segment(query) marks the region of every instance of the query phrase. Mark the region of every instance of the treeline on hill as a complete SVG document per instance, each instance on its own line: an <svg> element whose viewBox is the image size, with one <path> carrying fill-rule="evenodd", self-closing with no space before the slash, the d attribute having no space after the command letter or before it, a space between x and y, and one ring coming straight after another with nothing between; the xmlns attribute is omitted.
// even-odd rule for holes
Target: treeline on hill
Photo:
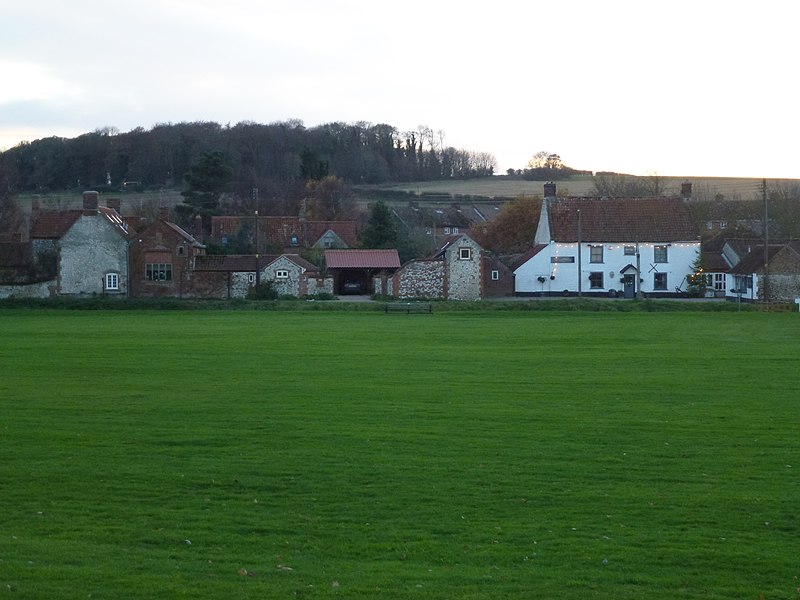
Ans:
<svg viewBox="0 0 800 600"><path fill-rule="evenodd" d="M496 161L492 154L445 147L442 134L422 125L416 131L402 132L389 124L332 123L306 128L300 120L267 124L244 122L226 127L212 121L156 125L150 130L138 128L124 134L108 127L71 139L52 137L21 144L0 154L0 189L9 194L90 189L105 191L133 189L181 188L186 172L207 152L221 152L232 171L232 193L247 197L256 187L263 196L291 195L303 188L303 181L334 175L352 184L458 179L488 176L494 173Z"/></svg>

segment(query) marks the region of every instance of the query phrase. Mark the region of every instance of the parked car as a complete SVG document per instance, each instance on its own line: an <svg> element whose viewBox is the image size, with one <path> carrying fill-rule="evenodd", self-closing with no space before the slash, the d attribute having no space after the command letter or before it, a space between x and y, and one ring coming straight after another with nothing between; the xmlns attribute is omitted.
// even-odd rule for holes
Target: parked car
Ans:
<svg viewBox="0 0 800 600"><path fill-rule="evenodd" d="M342 294L361 294L363 289L361 283L357 281L345 281L342 287Z"/></svg>

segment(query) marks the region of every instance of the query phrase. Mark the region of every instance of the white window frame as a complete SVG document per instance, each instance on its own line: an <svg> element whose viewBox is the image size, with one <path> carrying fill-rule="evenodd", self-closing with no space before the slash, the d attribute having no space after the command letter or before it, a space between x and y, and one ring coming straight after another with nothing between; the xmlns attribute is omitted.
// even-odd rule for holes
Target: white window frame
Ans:
<svg viewBox="0 0 800 600"><path fill-rule="evenodd" d="M289 277L289 271L286 269L277 269L275 272L275 278L278 279L288 279Z"/></svg>
<svg viewBox="0 0 800 600"><path fill-rule="evenodd" d="M450 227L444 227L443 230L445 235L449 235L451 232Z"/></svg>
<svg viewBox="0 0 800 600"><path fill-rule="evenodd" d="M104 279L104 289L107 291L119 291L120 288L119 283L119 273L114 272L110 272L105 274Z"/></svg>
<svg viewBox="0 0 800 600"><path fill-rule="evenodd" d="M252 283L251 284L255 283L256 278L255 273L248 273L248 283Z"/></svg>
<svg viewBox="0 0 800 600"><path fill-rule="evenodd" d="M472 249L468 247L462 247L460 248L459 249L459 260L471 260L472 256Z"/></svg>
<svg viewBox="0 0 800 600"><path fill-rule="evenodd" d="M452 229L452 233L455 234L459 234L459 232L460 232L458 227L453 227Z"/></svg>
<svg viewBox="0 0 800 600"><path fill-rule="evenodd" d="M491 280L494 281L498 281L499 279L499 270L492 270L491 273Z"/></svg>

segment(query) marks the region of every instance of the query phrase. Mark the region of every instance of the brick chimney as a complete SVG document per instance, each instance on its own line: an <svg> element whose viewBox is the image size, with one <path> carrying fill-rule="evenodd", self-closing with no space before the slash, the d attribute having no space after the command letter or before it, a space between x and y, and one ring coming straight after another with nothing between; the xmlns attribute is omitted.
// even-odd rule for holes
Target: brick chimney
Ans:
<svg viewBox="0 0 800 600"><path fill-rule="evenodd" d="M551 198L556 196L556 185L554 182L544 183L544 198Z"/></svg>
<svg viewBox="0 0 800 600"><path fill-rule="evenodd" d="M106 201L106 206L110 209L114 210L121 215L121 199L117 198L111 198Z"/></svg>
<svg viewBox="0 0 800 600"><path fill-rule="evenodd" d="M685 182L681 184L681 197L686 198L690 198L692 195L692 182Z"/></svg>
<svg viewBox="0 0 800 600"><path fill-rule="evenodd" d="M98 203L99 193L96 191L83 191L83 211L96 211L98 207Z"/></svg>

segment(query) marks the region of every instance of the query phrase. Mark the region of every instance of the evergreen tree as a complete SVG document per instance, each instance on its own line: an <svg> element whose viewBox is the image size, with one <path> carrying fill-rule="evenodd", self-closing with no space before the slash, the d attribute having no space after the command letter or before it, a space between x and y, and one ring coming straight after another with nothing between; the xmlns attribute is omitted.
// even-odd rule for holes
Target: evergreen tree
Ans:
<svg viewBox="0 0 800 600"><path fill-rule="evenodd" d="M384 202L378 201L372 207L368 222L361 235L361 245L365 248L391 248L397 246L398 238L398 234L396 226L388 207Z"/></svg>
<svg viewBox="0 0 800 600"><path fill-rule="evenodd" d="M223 194L227 190L232 178L232 171L225 161L224 155L220 152L206 152L198 162L191 167L185 178L189 188L182 193L184 200L182 205L178 205L174 209L187 221L199 214L203 219L204 230L210 231L210 216L221 214L220 202Z"/></svg>

